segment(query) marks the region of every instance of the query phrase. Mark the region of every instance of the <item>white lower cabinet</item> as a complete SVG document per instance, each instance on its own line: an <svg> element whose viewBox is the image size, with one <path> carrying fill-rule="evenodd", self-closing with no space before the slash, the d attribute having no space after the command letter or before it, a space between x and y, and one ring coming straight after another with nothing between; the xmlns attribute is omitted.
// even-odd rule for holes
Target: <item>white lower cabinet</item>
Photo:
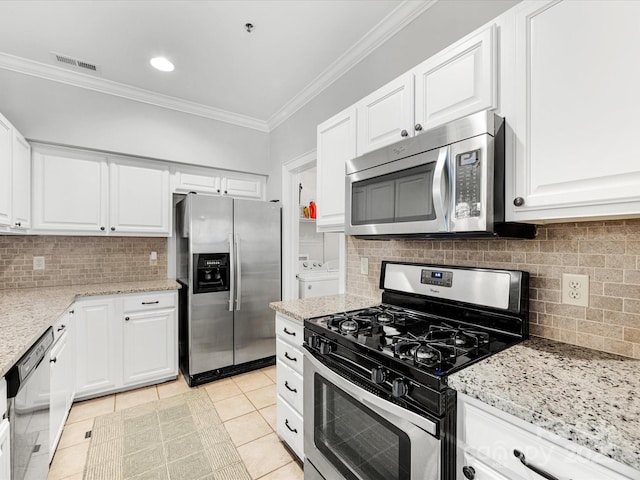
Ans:
<svg viewBox="0 0 640 480"><path fill-rule="evenodd" d="M528 480L542 477L533 471L532 467L549 474L549 478L559 478L589 480L627 480L640 478L640 473L601 455L472 398L458 394L458 452L457 479L473 478L477 480ZM531 467L527 467L521 460L522 457Z"/></svg>
<svg viewBox="0 0 640 480"><path fill-rule="evenodd" d="M123 344L123 381L124 385L138 384L175 375L177 370L177 333L176 310L172 305L170 308L154 308L148 311L136 311L132 312L124 311ZM137 297L140 301L141 306L154 300L145 301L144 297Z"/></svg>
<svg viewBox="0 0 640 480"><path fill-rule="evenodd" d="M173 291L98 297L77 301L74 308L76 313L76 397L82 399L168 380L177 376L177 293Z"/></svg>
<svg viewBox="0 0 640 480"><path fill-rule="evenodd" d="M303 372L302 368L303 356L302 346L304 329L301 322L280 313L276 313L277 401L277 418L276 423L278 435L293 451L300 459L304 461L303 438Z"/></svg>
<svg viewBox="0 0 640 480"><path fill-rule="evenodd" d="M0 421L0 478L7 479L11 478L10 432L10 425L8 420L6 419Z"/></svg>
<svg viewBox="0 0 640 480"><path fill-rule="evenodd" d="M53 326L55 342L49 354L50 368L50 393L49 440L49 453L51 461L61 436L66 420L75 396L75 368L73 332L74 311L70 310L59 318Z"/></svg>
<svg viewBox="0 0 640 480"><path fill-rule="evenodd" d="M80 398L98 394L115 389L118 384L122 356L120 336L118 334L120 329L115 319L115 297L105 297L77 301L74 307L76 318L75 332L76 340L76 395Z"/></svg>

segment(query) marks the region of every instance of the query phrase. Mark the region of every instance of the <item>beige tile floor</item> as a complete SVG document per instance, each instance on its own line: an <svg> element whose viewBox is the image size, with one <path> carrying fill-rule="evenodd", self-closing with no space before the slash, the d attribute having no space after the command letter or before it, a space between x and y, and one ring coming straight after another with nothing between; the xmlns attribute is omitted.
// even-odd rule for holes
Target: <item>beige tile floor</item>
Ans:
<svg viewBox="0 0 640 480"><path fill-rule="evenodd" d="M276 375L275 366L239 375L200 386L206 390L237 449L252 479L271 480L303 480L303 472L287 449L283 447L276 433ZM73 405L49 471L48 480L81 480L90 440L85 438L85 433L92 429L95 417L182 393L190 389L180 375L177 380L157 385L77 403Z"/></svg>

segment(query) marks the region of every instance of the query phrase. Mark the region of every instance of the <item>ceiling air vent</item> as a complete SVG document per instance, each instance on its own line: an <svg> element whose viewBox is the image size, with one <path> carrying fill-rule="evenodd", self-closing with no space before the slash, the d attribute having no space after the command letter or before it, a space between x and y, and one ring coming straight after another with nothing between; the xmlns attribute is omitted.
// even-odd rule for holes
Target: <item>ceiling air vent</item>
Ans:
<svg viewBox="0 0 640 480"><path fill-rule="evenodd" d="M66 67L72 67L73 69L78 71L98 73L99 71L99 66L95 64L78 59L74 58L70 56L52 52L53 58L54 56L56 62Z"/></svg>

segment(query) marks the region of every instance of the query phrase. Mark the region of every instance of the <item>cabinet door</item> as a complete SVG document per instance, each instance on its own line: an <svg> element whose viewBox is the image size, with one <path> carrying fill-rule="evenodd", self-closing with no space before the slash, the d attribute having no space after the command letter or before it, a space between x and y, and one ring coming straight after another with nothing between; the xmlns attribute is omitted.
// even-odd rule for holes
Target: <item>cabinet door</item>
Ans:
<svg viewBox="0 0 640 480"><path fill-rule="evenodd" d="M30 228L31 220L31 147L25 139L15 128L13 131L13 148L12 171L13 182L12 201L12 228L23 229Z"/></svg>
<svg viewBox="0 0 640 480"><path fill-rule="evenodd" d="M108 169L105 157L84 152L76 152L65 149L34 149L33 160L33 230L60 230L74 232L89 232L99 234L106 231L107 221Z"/></svg>
<svg viewBox="0 0 640 480"><path fill-rule="evenodd" d="M68 403L70 384L73 365L71 355L69 337L69 333L64 333L50 353L51 368L50 377L51 394L49 439L50 437L50 457L52 458L63 429L65 420L70 407Z"/></svg>
<svg viewBox="0 0 640 480"><path fill-rule="evenodd" d="M10 425L8 420L6 419L0 421L0 478L7 479L11 478L11 463L10 440Z"/></svg>
<svg viewBox="0 0 640 480"><path fill-rule="evenodd" d="M248 198L254 198L258 199L262 198L262 194L263 190L262 185L262 180L254 178L228 177L224 177L222 183L222 194L230 196Z"/></svg>
<svg viewBox="0 0 640 480"><path fill-rule="evenodd" d="M425 61L414 69L415 79L415 129L425 130L482 110L497 107L497 72L495 27L491 26L482 31L467 37Z"/></svg>
<svg viewBox="0 0 640 480"><path fill-rule="evenodd" d="M109 178L110 188L109 231L116 234L121 233L169 236L169 217L171 197L169 187L169 173L167 168L162 166L154 167L146 163L118 159L110 161L110 169Z"/></svg>
<svg viewBox="0 0 640 480"><path fill-rule="evenodd" d="M11 221L12 181L11 169L12 167L12 132L13 128L6 118L0 115L0 225L10 225Z"/></svg>
<svg viewBox="0 0 640 480"><path fill-rule="evenodd" d="M512 127L515 134L515 164L512 178L507 180L507 220L517 221L566 219L640 214L640 167L635 139L640 128L640 120L635 107L640 104L640 71L637 60L640 56L640 44L637 33L637 20L640 16L640 2L615 1L561 2L527 2L518 5L515 15L515 74L503 81L513 83L516 94Z"/></svg>
<svg viewBox="0 0 640 480"><path fill-rule="evenodd" d="M121 336L122 326L115 317L115 308L114 299L102 299L81 301L76 303L75 309L75 323L74 327L76 339L75 343L76 351L76 396L81 397L104 392L114 389L121 383L120 367L122 356Z"/></svg>
<svg viewBox="0 0 640 480"><path fill-rule="evenodd" d="M177 333L177 323L175 309L165 309L144 312L124 313L123 345L124 349L123 353L124 381L125 386L149 381L158 380L177 375L177 360L176 355Z"/></svg>
<svg viewBox="0 0 640 480"><path fill-rule="evenodd" d="M413 83L413 73L409 72L395 79L383 87L364 98L357 105L358 124L357 129L357 154L360 155L401 140L405 137L414 135L414 106Z"/></svg>
<svg viewBox="0 0 640 480"><path fill-rule="evenodd" d="M173 191L176 193L188 193L192 192L201 193L221 193L221 178L217 173L200 169L185 167L176 167L174 175L174 184Z"/></svg>
<svg viewBox="0 0 640 480"><path fill-rule="evenodd" d="M353 159L356 155L356 109L352 107L340 113L318 126L317 141L317 212L316 228L320 232L344 232L345 212L345 166L347 161Z"/></svg>

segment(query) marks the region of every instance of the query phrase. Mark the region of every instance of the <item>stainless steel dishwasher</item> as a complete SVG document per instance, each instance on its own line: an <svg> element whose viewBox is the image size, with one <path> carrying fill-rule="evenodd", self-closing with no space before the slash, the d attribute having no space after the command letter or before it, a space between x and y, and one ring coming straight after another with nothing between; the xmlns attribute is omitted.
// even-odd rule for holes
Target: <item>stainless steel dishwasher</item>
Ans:
<svg viewBox="0 0 640 480"><path fill-rule="evenodd" d="M48 474L49 462L50 370L49 353L54 341L53 329L50 327L15 365L7 373L7 393L9 400L9 416L11 431L11 480L45 480Z"/></svg>

